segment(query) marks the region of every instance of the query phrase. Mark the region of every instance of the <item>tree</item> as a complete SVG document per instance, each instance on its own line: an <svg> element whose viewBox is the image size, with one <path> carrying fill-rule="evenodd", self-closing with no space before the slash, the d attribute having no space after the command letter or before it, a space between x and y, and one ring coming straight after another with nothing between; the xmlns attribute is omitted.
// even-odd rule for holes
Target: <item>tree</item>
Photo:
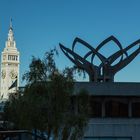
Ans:
<svg viewBox="0 0 140 140"><path fill-rule="evenodd" d="M25 90L23 95L18 98L12 98L12 100L8 102L5 108L5 116L6 120L14 124L14 128L18 129L37 130L40 132L47 132L47 140L49 140L51 136L56 140L77 140L83 136L83 132L85 127L87 123L88 97L87 91L83 90L79 93L74 96L74 80L73 78L74 68L65 68L61 73L58 69L54 60L54 58L57 53L56 49L54 49L49 52L46 52L43 60L33 57L31 63L29 67L29 71L24 74L23 79L27 81L27 85L25 86Z"/></svg>

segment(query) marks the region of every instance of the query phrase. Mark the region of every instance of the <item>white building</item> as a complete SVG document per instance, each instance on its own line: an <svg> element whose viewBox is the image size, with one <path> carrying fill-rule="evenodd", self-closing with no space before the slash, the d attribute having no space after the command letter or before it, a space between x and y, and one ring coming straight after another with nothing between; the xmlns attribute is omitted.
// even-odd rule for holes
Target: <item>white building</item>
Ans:
<svg viewBox="0 0 140 140"><path fill-rule="evenodd" d="M12 23L10 20L10 26L8 34L8 38L5 44L5 47L1 55L1 76L0 93L1 99L8 99L8 98L10 94L11 93L15 92L19 86L19 62L20 64L19 57L19 52L16 47L16 43L14 39L14 35L13 30Z"/></svg>

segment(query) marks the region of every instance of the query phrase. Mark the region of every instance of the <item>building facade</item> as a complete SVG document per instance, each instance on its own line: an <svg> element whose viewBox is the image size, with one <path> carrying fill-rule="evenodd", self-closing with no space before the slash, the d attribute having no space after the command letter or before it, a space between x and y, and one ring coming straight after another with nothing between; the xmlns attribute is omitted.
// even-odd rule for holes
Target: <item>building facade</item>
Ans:
<svg viewBox="0 0 140 140"><path fill-rule="evenodd" d="M86 89L88 92L90 97L90 101L89 112L88 114L90 119L87 127L85 130L84 140L139 140L140 138L140 83L123 82L105 83L82 82L77 82L75 85L75 94L81 89Z"/></svg>
<svg viewBox="0 0 140 140"><path fill-rule="evenodd" d="M8 34L8 38L5 44L5 47L1 55L1 78L0 91L1 99L8 99L10 94L11 93L16 92L16 91L19 86L19 66L20 62L19 57L19 52L16 47L16 43L14 38L14 34L11 20L10 22L10 26Z"/></svg>

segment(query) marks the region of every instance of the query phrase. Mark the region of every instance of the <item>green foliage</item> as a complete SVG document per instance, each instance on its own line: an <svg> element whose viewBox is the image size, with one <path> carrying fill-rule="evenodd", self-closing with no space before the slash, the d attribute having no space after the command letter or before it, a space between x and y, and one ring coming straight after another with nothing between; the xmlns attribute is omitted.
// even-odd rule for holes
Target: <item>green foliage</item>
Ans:
<svg viewBox="0 0 140 140"><path fill-rule="evenodd" d="M14 123L14 127L17 129L24 129L31 130L35 129L41 131L41 132L46 131L48 134L48 140L52 135L55 139L68 140L66 139L73 140L77 140L83 135L83 131L87 123L88 96L87 92L83 90L79 93L77 93L77 96L73 96L74 84L73 76L74 70L73 68L67 68L61 72L57 68L54 59L54 57L57 52L55 49L49 52L45 53L45 56L43 60L33 57L31 63L29 67L30 68L28 72L24 74L23 79L27 81L27 84L25 88L24 94L18 98L14 98L6 104L5 109L5 119L10 122Z"/></svg>

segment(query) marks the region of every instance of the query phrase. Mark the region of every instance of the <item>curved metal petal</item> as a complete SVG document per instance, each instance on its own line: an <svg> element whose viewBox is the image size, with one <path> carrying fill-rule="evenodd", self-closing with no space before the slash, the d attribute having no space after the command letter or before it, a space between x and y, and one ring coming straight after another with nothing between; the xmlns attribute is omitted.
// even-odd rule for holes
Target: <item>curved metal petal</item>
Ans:
<svg viewBox="0 0 140 140"><path fill-rule="evenodd" d="M109 63L110 61L110 65L119 57L124 54L125 51L127 55L128 58L128 56L127 51L132 48L139 44L140 43L140 39L138 39L138 40L134 42L122 50L120 50L115 53L108 58L109 59L110 59ZM121 64L122 59L121 61L117 64Z"/></svg>
<svg viewBox="0 0 140 140"><path fill-rule="evenodd" d="M63 46L65 45L59 44L61 49L66 56L75 64L79 67L87 71L88 73L91 69L90 70L91 64L92 63L90 63L80 56L74 52L69 49L65 47ZM94 65L92 65L92 66L94 70L94 66L97 67ZM71 55L75 58L73 58L70 56Z"/></svg>
<svg viewBox="0 0 140 140"><path fill-rule="evenodd" d="M106 44L111 41L114 41L112 42L116 43L120 50L124 50L123 49L121 43L119 42L117 38L112 35L112 36L109 37L103 41L97 46L96 51L98 51ZM92 63L95 56L93 53L91 61ZM107 61L111 61L108 59L107 57ZM123 59L123 54L122 57L121 59ZM126 52L124 52L124 53L125 53ZM127 54L126 53L126 55L127 55ZM120 61L121 61L121 60L120 59ZM122 51L122 52L123 52L123 51Z"/></svg>
<svg viewBox="0 0 140 140"><path fill-rule="evenodd" d="M101 54L97 51L95 50L97 49L95 49L89 44L83 40L77 37L76 37L74 41L72 47L73 52L75 47L75 46L77 42L80 43L85 46L89 49L90 49L92 54L93 53L102 61L100 62L105 62L106 60L106 58ZM83 57L86 58L87 58L88 55L89 57L88 53Z"/></svg>
<svg viewBox="0 0 140 140"><path fill-rule="evenodd" d="M126 58L120 63L115 65L116 66L112 66L113 71L116 73L117 72L129 64L140 52L140 47L136 50Z"/></svg>

